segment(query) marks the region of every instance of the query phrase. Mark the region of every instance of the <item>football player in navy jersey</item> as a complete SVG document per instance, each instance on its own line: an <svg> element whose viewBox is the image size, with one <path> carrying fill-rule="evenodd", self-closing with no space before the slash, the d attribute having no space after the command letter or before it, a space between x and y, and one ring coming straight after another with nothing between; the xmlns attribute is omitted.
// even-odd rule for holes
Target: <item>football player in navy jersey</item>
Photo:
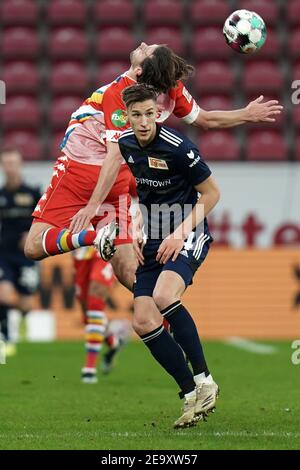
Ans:
<svg viewBox="0 0 300 470"><path fill-rule="evenodd" d="M9 340L8 325L8 310L16 306L24 316L32 307L32 295L37 289L39 276L36 263L26 258L24 254L24 245L32 220L31 214L41 195L38 189L29 186L23 182L21 173L22 157L16 149L5 149L0 154L0 161L5 179L4 186L0 188L0 330L7 345L7 354L13 354L15 347Z"/></svg>
<svg viewBox="0 0 300 470"><path fill-rule="evenodd" d="M207 222L206 217L220 199L219 190L211 175L211 171L201 157L197 148L188 138L176 131L156 123L157 107L157 93L153 87L142 84L138 84L127 88L122 93L131 127L123 133L119 140L120 150L136 179L140 206L145 224L147 240L144 246L141 237L134 242L136 251L140 264L136 274L133 327L154 357L175 380L181 388L181 396L185 397L183 413L173 426L177 428L187 427L192 425L215 407L218 389L208 369L196 327L191 316L181 302L181 296L190 284L196 271L205 259L212 241ZM163 318L167 319L171 327L174 337L162 326ZM187 355L193 369L193 374L187 365L182 350Z"/></svg>

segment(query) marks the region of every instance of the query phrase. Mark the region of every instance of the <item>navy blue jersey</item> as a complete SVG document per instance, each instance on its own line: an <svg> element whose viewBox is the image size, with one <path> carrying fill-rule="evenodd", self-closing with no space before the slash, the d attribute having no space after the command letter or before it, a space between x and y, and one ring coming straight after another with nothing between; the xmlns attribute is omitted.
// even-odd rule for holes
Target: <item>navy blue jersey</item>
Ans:
<svg viewBox="0 0 300 470"><path fill-rule="evenodd" d="M136 179L139 201L142 206L146 207L148 216L146 220L146 232L149 239L163 239L177 227L186 217L198 200L199 195L194 186L203 182L211 175L211 171L202 158L195 144L182 134L173 129L157 125L156 136L148 146L141 147L131 128L125 131L118 140L121 153ZM205 218L203 232L209 234L208 226ZM174 212L169 210L174 207Z"/></svg>
<svg viewBox="0 0 300 470"><path fill-rule="evenodd" d="M35 207L41 196L40 192L37 188L32 188L23 183L17 189L11 190L4 186L0 190L0 252L5 253L11 252L17 254L18 252L23 253L18 246L24 232L29 231L32 222L32 218L31 214Z"/></svg>

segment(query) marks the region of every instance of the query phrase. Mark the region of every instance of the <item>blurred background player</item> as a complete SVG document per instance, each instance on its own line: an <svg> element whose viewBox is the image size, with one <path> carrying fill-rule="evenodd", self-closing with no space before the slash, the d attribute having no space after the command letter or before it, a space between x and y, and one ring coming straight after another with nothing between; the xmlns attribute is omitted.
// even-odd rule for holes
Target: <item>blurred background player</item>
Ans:
<svg viewBox="0 0 300 470"><path fill-rule="evenodd" d="M124 336L127 336L128 328L125 321L122 325L115 325L115 330L112 323L108 321L105 311L110 293L117 280L114 274L112 266L109 262L104 261L93 247L83 247L73 252L74 256L75 278L76 296L80 303L84 315L86 339L85 347L86 351L85 363L81 373L82 381L86 383L97 383L97 363L99 359L99 354L105 342L109 350L103 355L101 363L102 369L104 373L110 372L115 354L120 348L124 341ZM131 199L131 206L130 210L134 220L137 203L137 193L135 180L131 172L128 171L129 179L128 186Z"/></svg>
<svg viewBox="0 0 300 470"><path fill-rule="evenodd" d="M120 338L115 334L109 333L108 326L108 320L105 312L108 298L113 287L117 281L110 263L101 259L99 253L92 247L83 247L74 251L75 284L76 292L76 296L82 308L85 325L85 344L86 354L84 367L82 368L81 375L83 383L97 383L97 365L99 358L99 354L106 342L108 350L102 359L102 370L106 373L110 371L113 359L121 344Z"/></svg>
<svg viewBox="0 0 300 470"><path fill-rule="evenodd" d="M10 342L8 327L8 311L13 308L18 308L24 317L32 308L32 295L36 292L39 280L38 267L35 262L26 258L24 254L24 245L32 220L31 214L41 195L38 189L31 187L24 183L21 172L22 168L22 157L19 151L14 149L1 150L0 161L5 181L0 190L0 324L2 336L7 343L7 354L13 354L15 350L14 344Z"/></svg>

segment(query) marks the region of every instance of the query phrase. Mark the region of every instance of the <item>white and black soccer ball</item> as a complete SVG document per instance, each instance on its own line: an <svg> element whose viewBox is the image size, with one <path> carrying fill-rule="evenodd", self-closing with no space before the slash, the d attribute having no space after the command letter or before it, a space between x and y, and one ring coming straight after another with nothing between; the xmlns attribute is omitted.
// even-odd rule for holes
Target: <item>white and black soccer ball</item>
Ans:
<svg viewBox="0 0 300 470"><path fill-rule="evenodd" d="M261 48L265 42L267 37L267 33L265 23L263 19L257 13L243 9L233 12L226 20L224 24L223 31L227 44L236 51L245 54L252 54Z"/></svg>

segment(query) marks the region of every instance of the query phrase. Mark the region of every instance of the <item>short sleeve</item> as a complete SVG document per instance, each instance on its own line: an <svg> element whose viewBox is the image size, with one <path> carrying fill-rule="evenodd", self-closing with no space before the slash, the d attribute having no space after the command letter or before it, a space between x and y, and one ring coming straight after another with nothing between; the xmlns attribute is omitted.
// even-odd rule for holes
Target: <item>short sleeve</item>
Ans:
<svg viewBox="0 0 300 470"><path fill-rule="evenodd" d="M173 112L175 116L184 120L188 124L193 123L196 119L200 110L200 108L192 96L181 81L178 80L177 87L173 89L175 93L174 99L175 101L175 106Z"/></svg>

